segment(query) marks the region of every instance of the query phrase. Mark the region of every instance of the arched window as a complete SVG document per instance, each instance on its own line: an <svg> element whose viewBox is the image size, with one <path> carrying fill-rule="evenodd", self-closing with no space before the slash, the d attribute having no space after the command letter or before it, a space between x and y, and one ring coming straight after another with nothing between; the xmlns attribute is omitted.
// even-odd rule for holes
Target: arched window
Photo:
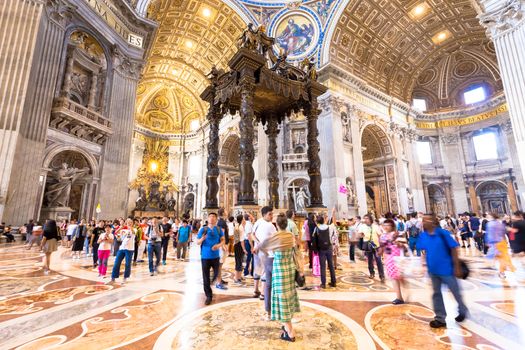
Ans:
<svg viewBox="0 0 525 350"><path fill-rule="evenodd" d="M427 109L427 103L426 99L422 98L413 98L412 105L413 108L421 112L425 112Z"/></svg>
<svg viewBox="0 0 525 350"><path fill-rule="evenodd" d="M422 165L427 165L432 164L432 156L431 145L430 141L426 140L418 140L416 144L419 162Z"/></svg>
<svg viewBox="0 0 525 350"><path fill-rule="evenodd" d="M483 160L492 160L498 158L498 147L497 136L496 132L492 130L488 131L481 130L472 137L476 158L478 161Z"/></svg>
<svg viewBox="0 0 525 350"><path fill-rule="evenodd" d="M476 84L477 85L472 85L463 91L463 98L466 105L478 103L483 101L486 100L487 96L487 90L485 86L484 85Z"/></svg>

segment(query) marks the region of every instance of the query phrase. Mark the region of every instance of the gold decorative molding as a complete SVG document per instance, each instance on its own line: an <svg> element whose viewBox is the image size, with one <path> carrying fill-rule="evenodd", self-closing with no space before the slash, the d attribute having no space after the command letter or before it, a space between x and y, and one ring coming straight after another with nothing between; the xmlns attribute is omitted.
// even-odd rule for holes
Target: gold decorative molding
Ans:
<svg viewBox="0 0 525 350"><path fill-rule="evenodd" d="M494 118L503 113L508 112L508 105L505 103L487 112L475 115L462 118L454 119L450 119L430 122L428 121L415 121L415 124L418 129L433 129L451 127L467 125Z"/></svg>

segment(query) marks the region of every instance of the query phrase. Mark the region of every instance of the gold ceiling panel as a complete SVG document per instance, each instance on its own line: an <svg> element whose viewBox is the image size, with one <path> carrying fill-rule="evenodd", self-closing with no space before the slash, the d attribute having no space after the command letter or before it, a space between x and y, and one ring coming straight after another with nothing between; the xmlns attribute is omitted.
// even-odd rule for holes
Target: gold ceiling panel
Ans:
<svg viewBox="0 0 525 350"><path fill-rule="evenodd" d="M412 94L412 90L420 73L439 56L443 56L458 49L462 45L489 41L477 18L477 14L470 0L349 0L339 20L330 44L330 58L331 62L349 71L384 92L405 101L410 101Z"/></svg>
<svg viewBox="0 0 525 350"><path fill-rule="evenodd" d="M220 0L159 0L151 5L149 16L159 22L159 28L148 58L148 64L145 70L142 85L147 87L142 89L156 91L166 88L171 89L181 110L177 111L171 109L168 113L182 113L171 117L172 123L167 120L161 125L175 129L166 129L161 132L173 133L186 132L193 119L203 120L207 106L199 98L200 94L208 84L206 76L215 64L219 68L226 68L228 60L235 54L237 40L241 35L245 25L244 21L229 7ZM147 97L139 97L137 112L137 119L141 125L151 128L151 125L144 125L149 119L143 119L151 111L145 110L152 96L151 92Z"/></svg>

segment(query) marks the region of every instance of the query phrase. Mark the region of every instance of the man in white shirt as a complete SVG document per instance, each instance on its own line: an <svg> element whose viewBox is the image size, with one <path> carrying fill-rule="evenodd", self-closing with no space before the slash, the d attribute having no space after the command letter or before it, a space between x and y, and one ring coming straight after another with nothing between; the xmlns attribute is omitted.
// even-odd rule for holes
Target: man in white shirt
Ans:
<svg viewBox="0 0 525 350"><path fill-rule="evenodd" d="M78 226L77 222L74 218L70 223L67 228L66 234L67 240L67 248L70 248L72 239L72 235L73 235L75 231Z"/></svg>
<svg viewBox="0 0 525 350"><path fill-rule="evenodd" d="M263 253L258 251L258 245L265 240L273 235L277 231L272 222L273 216L273 207L266 206L261 209L262 218L255 223L253 231L255 249L255 253L257 253L254 258L254 284L255 288L254 297L260 297L262 300L259 290L259 281L263 275L265 276L263 284L261 288L264 292L265 308L269 316L271 309L271 281L274 255L272 251L267 251L267 256Z"/></svg>

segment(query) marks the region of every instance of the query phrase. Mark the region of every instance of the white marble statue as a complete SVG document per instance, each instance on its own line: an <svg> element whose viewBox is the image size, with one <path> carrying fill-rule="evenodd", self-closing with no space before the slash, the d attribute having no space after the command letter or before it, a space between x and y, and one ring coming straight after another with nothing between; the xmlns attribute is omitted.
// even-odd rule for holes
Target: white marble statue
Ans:
<svg viewBox="0 0 525 350"><path fill-rule="evenodd" d="M295 199L295 208L296 212L301 213L305 212L306 210L307 201L309 198L307 194L302 187L296 194Z"/></svg>
<svg viewBox="0 0 525 350"><path fill-rule="evenodd" d="M89 168L78 169L72 167L68 167L67 163L63 163L61 167L48 173L56 182L48 185L46 193L46 197L48 202L48 207L67 207L69 203L70 192L73 183L81 177L89 173Z"/></svg>

